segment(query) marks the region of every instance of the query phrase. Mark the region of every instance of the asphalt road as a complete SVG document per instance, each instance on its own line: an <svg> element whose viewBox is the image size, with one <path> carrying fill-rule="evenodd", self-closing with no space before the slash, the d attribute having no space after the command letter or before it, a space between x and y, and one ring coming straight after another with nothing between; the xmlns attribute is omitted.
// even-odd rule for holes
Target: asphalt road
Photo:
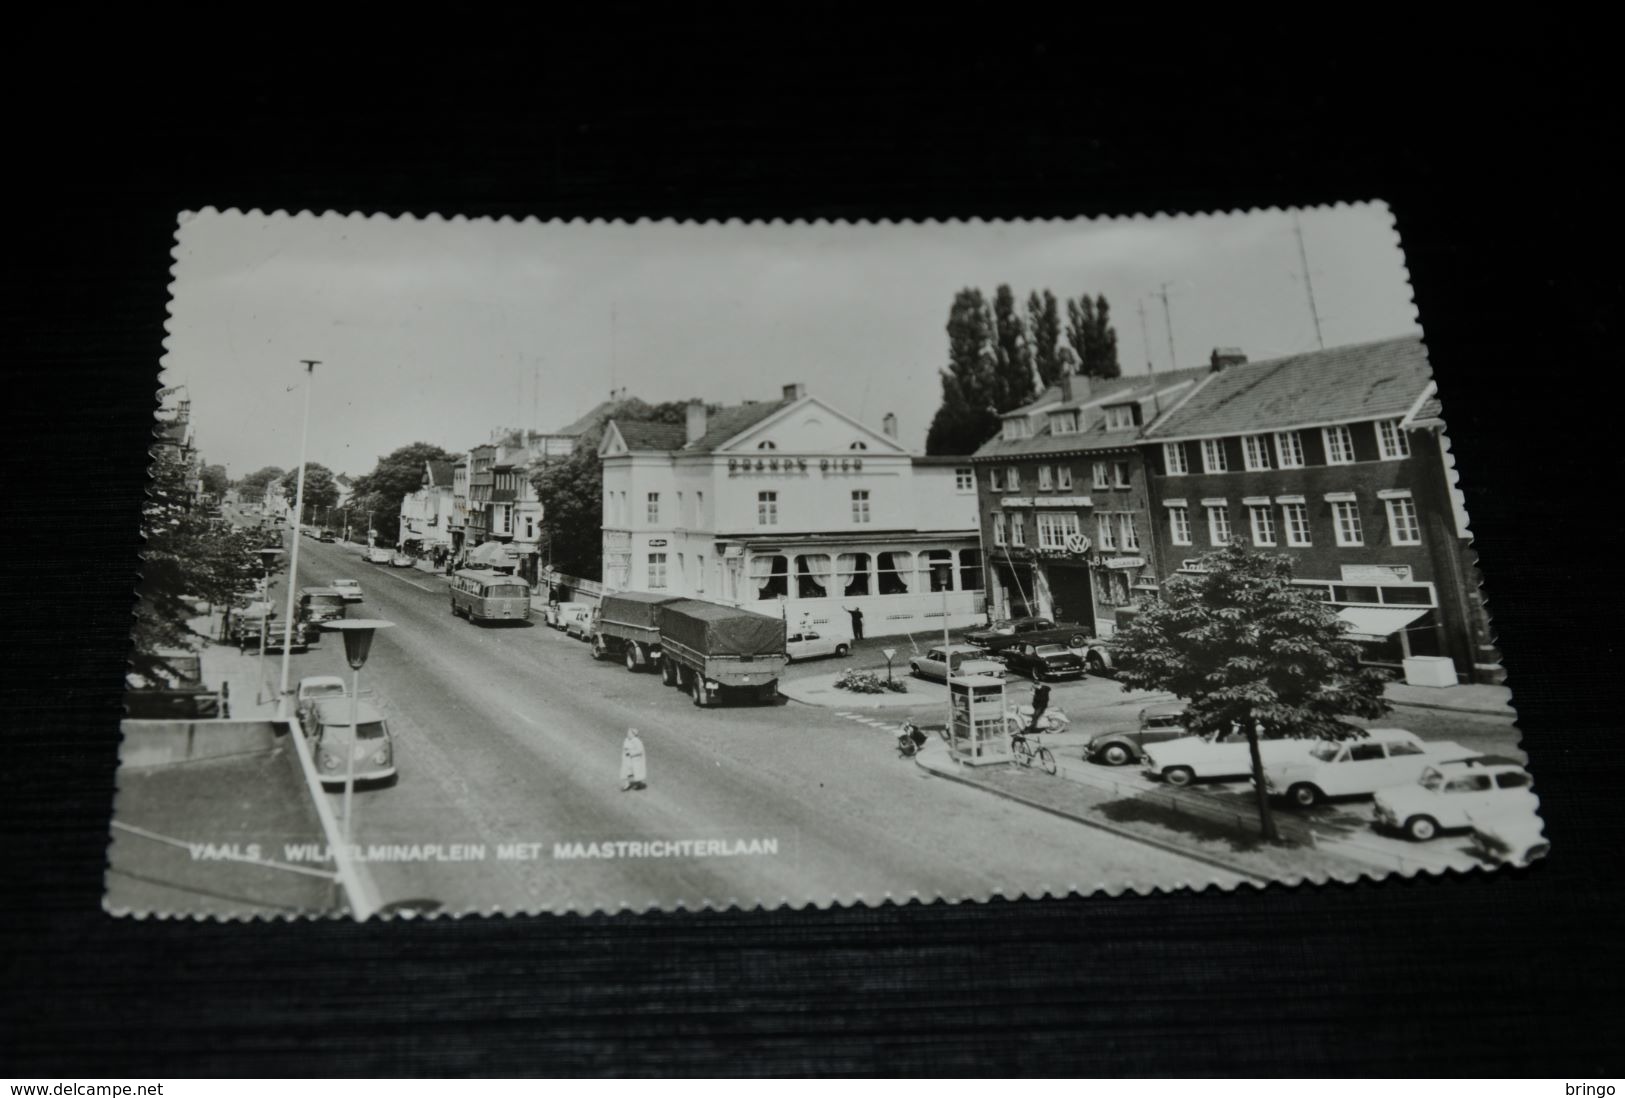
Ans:
<svg viewBox="0 0 1625 1098"><path fill-rule="evenodd" d="M653 676L592 659L586 645L544 626L486 628L452 617L443 579L420 571L368 565L357 547L304 540L300 546L300 585L354 577L366 595L350 614L395 622L378 635L362 680L392 724L399 776L394 786L357 792L353 840L366 844L485 844L485 860L376 862L369 866L386 900L427 897L459 911L575 911L715 907L1026 895L1235 882L1211 867L932 777L895 754L891 733L842 719L831 711L796 704L703 710ZM559 859L554 843L680 840L777 841L777 854L695 857ZM620 744L628 726L638 727L648 751L648 790L620 791ZM309 652L292 656L292 675L348 674L339 638L329 637ZM501 844L524 844L535 857L498 859Z"/></svg>

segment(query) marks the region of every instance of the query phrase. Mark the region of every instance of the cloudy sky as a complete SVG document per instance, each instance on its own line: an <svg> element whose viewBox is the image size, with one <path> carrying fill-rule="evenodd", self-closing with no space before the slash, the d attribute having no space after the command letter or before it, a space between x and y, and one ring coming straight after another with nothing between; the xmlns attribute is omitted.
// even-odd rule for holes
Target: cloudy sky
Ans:
<svg viewBox="0 0 1625 1098"><path fill-rule="evenodd" d="M501 427L558 428L620 387L651 402L699 396L714 402L777 398L784 383L797 382L872 426L895 411L905 443L920 449L940 396L938 373L947 363L946 315L956 290L1009 283L1022 301L1032 289L1106 295L1113 309L1125 373L1168 368L1172 359L1160 290L1166 282L1178 366L1201 365L1215 346L1239 346L1255 360L1315 347L1292 216L1281 212L1107 221L897 225L573 224L243 214L206 211L181 218L163 384L187 386L202 454L237 476L267 464L290 466L297 461L302 404L300 359L317 358L308 458L341 472L366 473L382 453L417 440L465 451ZM1418 329L1399 243L1388 209L1378 205L1304 210L1300 218L1326 346L1390 337Z"/></svg>

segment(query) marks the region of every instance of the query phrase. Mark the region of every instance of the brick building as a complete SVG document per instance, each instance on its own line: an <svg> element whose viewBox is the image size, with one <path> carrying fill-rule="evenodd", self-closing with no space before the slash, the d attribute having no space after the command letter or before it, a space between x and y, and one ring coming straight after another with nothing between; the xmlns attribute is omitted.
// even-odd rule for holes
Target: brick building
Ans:
<svg viewBox="0 0 1625 1098"><path fill-rule="evenodd" d="M1232 541L1296 557L1295 579L1334 605L1371 664L1398 668L1407 656L1448 656L1462 681L1495 680L1500 671L1478 595L1464 510L1449 477L1448 448L1434 384L1420 336L1409 336L1259 362L1233 364L1209 374L1144 432L1142 440L1160 579L1191 568L1200 555Z"/></svg>

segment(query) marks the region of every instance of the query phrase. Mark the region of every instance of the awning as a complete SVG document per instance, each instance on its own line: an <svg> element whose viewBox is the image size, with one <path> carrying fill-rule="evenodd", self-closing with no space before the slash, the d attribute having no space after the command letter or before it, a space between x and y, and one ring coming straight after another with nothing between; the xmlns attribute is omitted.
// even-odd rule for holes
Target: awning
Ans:
<svg viewBox="0 0 1625 1098"><path fill-rule="evenodd" d="M1370 641L1384 640L1427 614L1431 608L1344 607L1338 611L1339 618L1351 626L1345 635L1351 639Z"/></svg>
<svg viewBox="0 0 1625 1098"><path fill-rule="evenodd" d="M490 564L500 566L511 566L516 555L506 543L492 541L480 544L468 553L468 562L478 564Z"/></svg>

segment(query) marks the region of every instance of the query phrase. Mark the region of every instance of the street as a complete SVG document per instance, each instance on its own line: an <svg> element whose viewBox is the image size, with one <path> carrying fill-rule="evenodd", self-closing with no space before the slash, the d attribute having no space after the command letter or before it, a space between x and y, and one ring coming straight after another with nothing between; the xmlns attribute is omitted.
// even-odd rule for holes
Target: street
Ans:
<svg viewBox="0 0 1625 1098"><path fill-rule="evenodd" d="M565 911L713 907L1057 894L1114 880L1139 888L1235 882L1218 869L940 780L897 757L890 732L844 720L831 711L798 705L700 710L653 674L629 674L618 664L592 660L586 645L535 621L524 627L483 627L452 617L443 578L425 572L366 564L358 546L302 539L299 586L353 577L366 595L350 614L396 623L378 634L361 680L391 724L399 776L394 786L357 791L353 842L361 844L485 844L483 860L379 861L369 865L385 900L434 898L459 911ZM729 856L556 858L553 845L684 839L777 842L777 853ZM638 727L648 750L648 790L620 791L620 743L628 727ZM292 657L291 686L306 674L349 674L337 636ZM526 858L498 858L502 844L529 844Z"/></svg>

